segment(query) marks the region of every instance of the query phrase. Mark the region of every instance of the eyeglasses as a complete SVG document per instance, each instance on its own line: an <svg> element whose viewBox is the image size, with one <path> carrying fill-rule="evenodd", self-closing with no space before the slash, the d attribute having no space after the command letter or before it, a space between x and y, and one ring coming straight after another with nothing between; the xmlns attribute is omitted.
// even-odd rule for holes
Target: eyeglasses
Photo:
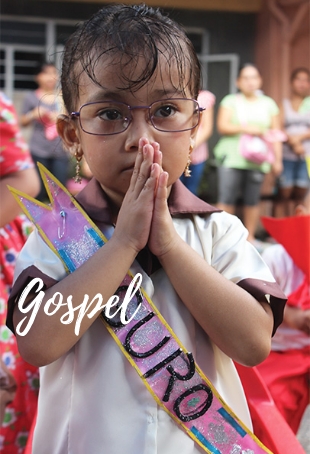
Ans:
<svg viewBox="0 0 310 454"><path fill-rule="evenodd" d="M122 133L127 129L133 120L131 111L138 109L144 109L148 111L148 121L156 130L164 132L178 132L187 131L195 128L199 124L200 113L206 109L201 107L195 99L177 98L171 98L154 102L148 106L130 106L124 103L115 101L107 101L88 103L81 106L78 112L70 112L71 119L79 118L80 125L83 131L89 134L96 135L110 135Z"/></svg>

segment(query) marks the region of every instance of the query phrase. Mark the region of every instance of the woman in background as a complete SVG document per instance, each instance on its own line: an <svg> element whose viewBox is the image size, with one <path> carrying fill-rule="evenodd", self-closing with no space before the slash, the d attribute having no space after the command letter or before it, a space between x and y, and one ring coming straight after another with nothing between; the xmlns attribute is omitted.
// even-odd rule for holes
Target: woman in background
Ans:
<svg viewBox="0 0 310 454"><path fill-rule="evenodd" d="M56 129L56 121L57 117L62 111L62 101L60 97L56 95L56 89L59 77L57 69L52 63L43 63L37 68L35 80L38 86L37 90L28 93L24 100L20 122L22 127L33 126L33 129L30 141L30 152L35 163L40 162L60 180L62 184L66 184L68 176L69 157L63 146ZM42 201L48 198L43 186L41 183L41 189L37 198Z"/></svg>
<svg viewBox="0 0 310 454"><path fill-rule="evenodd" d="M200 124L198 129L195 143L195 147L192 152L190 158L191 163L189 167L190 173L189 177L187 177L183 174L180 178L182 182L190 191L196 195L198 194L200 182L203 174L205 163L208 157L208 146L206 142L210 137L213 131L213 122L215 97L211 92L204 90L199 93L197 100L198 100L200 106L205 108L201 116Z"/></svg>
<svg viewBox="0 0 310 454"><path fill-rule="evenodd" d="M260 137L270 129L280 130L280 123L279 110L276 104L270 97L263 95L261 91L262 79L257 68L251 64L246 64L240 69L236 84L240 93L225 96L220 105L217 122L218 132L222 135L214 150L215 156L220 163L218 178L218 207L234 215L238 199L242 196L243 202L243 222L249 233L248 240L256 245L255 234L260 214L259 207L261 186L265 175L271 168L275 175L279 175L282 170L281 142L274 142L273 146L275 159L271 167L267 162L258 164L244 158L239 152L240 139L242 134ZM243 119L239 117L241 110Z"/></svg>
<svg viewBox="0 0 310 454"><path fill-rule="evenodd" d="M310 71L305 68L296 68L291 75L291 94L289 99L284 99L281 110L282 125L287 135L288 139L283 145L283 172L279 179L279 204L277 204L276 217L293 216L295 207L299 205L304 198L309 186L309 175L307 169L306 156L310 156Z"/></svg>

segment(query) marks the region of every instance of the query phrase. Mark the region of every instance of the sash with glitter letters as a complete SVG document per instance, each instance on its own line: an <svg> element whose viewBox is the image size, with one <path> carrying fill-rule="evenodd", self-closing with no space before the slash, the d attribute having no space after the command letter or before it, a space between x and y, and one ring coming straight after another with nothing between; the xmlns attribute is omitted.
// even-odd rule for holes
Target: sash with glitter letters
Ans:
<svg viewBox="0 0 310 454"><path fill-rule="evenodd" d="M217 391L195 362L192 354L186 350L143 289L138 289L127 308L128 323L124 324L118 317L108 318L103 311L100 317L118 345L156 401L193 440L209 454L252 454L271 453L239 419L225 403ZM40 172L50 199L51 205L45 205L15 189L9 188L29 219L33 222L43 239L62 261L67 273L71 273L86 261L108 241L64 186L43 166L39 164ZM115 294L120 298L120 303L133 278L129 271ZM135 312L134 317L128 317ZM139 304L139 310L135 311Z"/></svg>

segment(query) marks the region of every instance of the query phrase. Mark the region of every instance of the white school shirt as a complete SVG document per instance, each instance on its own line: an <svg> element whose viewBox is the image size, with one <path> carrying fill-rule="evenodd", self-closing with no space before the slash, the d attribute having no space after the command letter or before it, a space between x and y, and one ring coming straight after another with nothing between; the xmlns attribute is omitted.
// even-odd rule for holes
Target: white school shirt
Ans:
<svg viewBox="0 0 310 454"><path fill-rule="evenodd" d="M37 424L34 435L33 454L196 454L204 452L157 404L133 368L124 356L101 321L98 318L71 350L50 365L40 368L40 387ZM240 380L233 363L207 336L178 297L163 269L159 269L149 277L135 261L131 269L133 274L141 273L143 277L142 285L188 351L192 352L196 362L211 381L226 402L248 428L252 428L250 416ZM258 253L246 240L248 233L237 218L226 213L214 213L203 217L195 215L172 219L178 234L226 278L236 283L247 278L259 279L273 283L274 279ZM52 278L59 280L67 275L60 260L43 241L38 233L34 231L20 254L16 268L16 277L28 266L33 265ZM87 282L85 282L85 293L87 293Z"/></svg>
<svg viewBox="0 0 310 454"><path fill-rule="evenodd" d="M262 255L264 260L269 267L274 277L285 294L288 296L296 290L303 282L305 276L301 269L297 267L292 259L281 244L276 244L267 248ZM272 340L272 351L284 351L292 349L301 349L307 346L310 346L310 336L300 330L292 328L283 322L279 327Z"/></svg>

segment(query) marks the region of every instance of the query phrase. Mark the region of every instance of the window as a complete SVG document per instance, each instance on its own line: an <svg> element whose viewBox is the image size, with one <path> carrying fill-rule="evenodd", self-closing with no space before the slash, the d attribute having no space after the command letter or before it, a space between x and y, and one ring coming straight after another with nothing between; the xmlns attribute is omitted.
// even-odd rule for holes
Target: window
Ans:
<svg viewBox="0 0 310 454"><path fill-rule="evenodd" d="M0 36L0 88L12 99L17 91L32 90L36 87L34 76L36 68L41 61L50 61L59 66L61 61L61 52L65 42L75 28L76 22L67 21L29 18L18 19L5 16L1 19Z"/></svg>

